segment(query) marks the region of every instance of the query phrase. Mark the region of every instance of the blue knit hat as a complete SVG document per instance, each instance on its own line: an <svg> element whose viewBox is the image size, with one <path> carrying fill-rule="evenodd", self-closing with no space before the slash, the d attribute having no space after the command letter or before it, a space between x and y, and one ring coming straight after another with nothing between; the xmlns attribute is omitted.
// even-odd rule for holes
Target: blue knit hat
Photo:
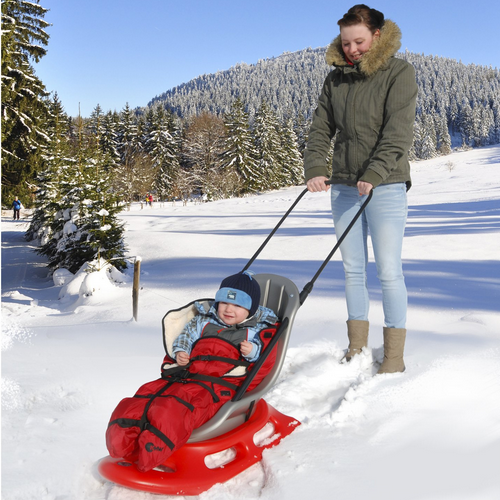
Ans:
<svg viewBox="0 0 500 500"><path fill-rule="evenodd" d="M237 305L249 310L249 317L253 316L257 310L260 302L260 298L261 294L260 287L256 280L252 278L252 273L248 271L244 271L230 276L223 280L215 297L215 303L223 302Z"/></svg>

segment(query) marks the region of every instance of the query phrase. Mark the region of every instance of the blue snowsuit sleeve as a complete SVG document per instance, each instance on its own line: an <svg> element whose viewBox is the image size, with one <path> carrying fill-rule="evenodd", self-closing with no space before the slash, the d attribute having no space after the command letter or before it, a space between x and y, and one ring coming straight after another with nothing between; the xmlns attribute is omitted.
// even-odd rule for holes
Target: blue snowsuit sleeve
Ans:
<svg viewBox="0 0 500 500"><path fill-rule="evenodd" d="M203 331L203 327L206 323L207 319L201 315L197 315L190 320L176 339L173 343L173 352L174 356L177 352L183 351L190 354L193 343L201 337L201 332Z"/></svg>

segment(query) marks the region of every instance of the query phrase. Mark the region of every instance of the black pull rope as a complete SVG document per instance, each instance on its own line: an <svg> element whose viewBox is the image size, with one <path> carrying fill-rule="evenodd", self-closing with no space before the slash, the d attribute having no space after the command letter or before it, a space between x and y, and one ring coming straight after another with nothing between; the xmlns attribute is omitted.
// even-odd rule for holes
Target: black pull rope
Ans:
<svg viewBox="0 0 500 500"><path fill-rule="evenodd" d="M310 282L306 284L300 295L300 304L302 305L312 290L315 282L343 241L364 210L371 199L373 194L373 188L368 195L367 198L354 217L346 229L340 237L334 247L318 270ZM291 212L308 191L306 187L300 194L288 210L283 216L242 270L241 273L250 267L285 220ZM356 184L351 181L345 180L337 180L333 182L329 180L325 182L327 185L336 184L349 185L355 188Z"/></svg>
<svg viewBox="0 0 500 500"><path fill-rule="evenodd" d="M247 390L250 384L277 343L285 329L288 328L289 320L288 318L284 318L283 322L281 324L266 348L262 353L255 363L252 369L248 374L243 382L236 392L231 401L239 401Z"/></svg>
<svg viewBox="0 0 500 500"><path fill-rule="evenodd" d="M289 322L289 318L284 318L283 321L267 347L255 363L252 369L236 392L232 399L233 403L241 399L255 376L287 327ZM322 264L310 282L308 282L300 294L300 304L301 306L311 291L315 282L345 238L363 212L373 195L373 188L364 202L346 229L342 234L334 247ZM276 232L293 209L308 191L306 187L300 194L292 205L265 240L243 269L242 272L248 269L267 244L270 239ZM331 182L326 180L326 184L341 184L355 186L349 181Z"/></svg>
<svg viewBox="0 0 500 500"><path fill-rule="evenodd" d="M253 263L272 237L276 232L291 212L303 197L308 191L306 187L297 198L292 205L284 215L259 248L248 262L241 272L247 270Z"/></svg>

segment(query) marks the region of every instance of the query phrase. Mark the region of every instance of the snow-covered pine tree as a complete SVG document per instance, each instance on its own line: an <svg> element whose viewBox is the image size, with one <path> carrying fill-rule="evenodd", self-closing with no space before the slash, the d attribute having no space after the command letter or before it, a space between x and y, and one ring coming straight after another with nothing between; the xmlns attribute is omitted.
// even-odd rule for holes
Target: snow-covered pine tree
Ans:
<svg viewBox="0 0 500 500"><path fill-rule="evenodd" d="M474 136L474 132L473 115L471 106L468 99L464 98L460 106L458 122L459 122L459 128L462 141L462 147L470 147L473 141Z"/></svg>
<svg viewBox="0 0 500 500"><path fill-rule="evenodd" d="M278 133L279 125L276 115L265 101L262 101L261 105L256 115L254 125L253 134L255 146L257 153L257 164L258 182L257 186L259 190L266 190L277 189L281 187L281 171L283 167L281 162L282 154L282 149L280 137Z"/></svg>
<svg viewBox="0 0 500 500"><path fill-rule="evenodd" d="M100 160L106 171L110 172L120 163L120 156L118 152L117 133L116 134L117 122L113 113L109 112L106 115L99 104L97 104L90 116L86 125L87 133L92 137L98 137L99 141L97 145L102 155Z"/></svg>
<svg viewBox="0 0 500 500"><path fill-rule="evenodd" d="M447 123L446 116L437 115L435 116L436 140L436 149L438 153L442 155L446 155L451 153L451 139L448 128Z"/></svg>
<svg viewBox="0 0 500 500"><path fill-rule="evenodd" d="M496 95L493 99L492 109L494 117L494 132L493 130L494 135L493 144L500 143L500 95Z"/></svg>
<svg viewBox="0 0 500 500"><path fill-rule="evenodd" d="M246 112L244 103L238 98L233 104L230 112L224 116L224 122L226 129L226 137L221 161L223 170L229 173L233 168L242 180L241 193L248 193L257 191L258 181L258 177L256 161L257 154L255 150L249 125L249 118Z"/></svg>
<svg viewBox="0 0 500 500"><path fill-rule="evenodd" d="M130 108L127 102L120 114L120 120L118 126L118 150L122 164L126 163L127 159L127 155L133 155L140 147L140 142L138 134L137 120L133 112Z"/></svg>
<svg viewBox="0 0 500 500"><path fill-rule="evenodd" d="M435 121L432 114L423 114L421 118L423 120L421 121L422 141L420 147L419 158L424 159L429 159L437 156L436 146L437 140L436 138Z"/></svg>
<svg viewBox="0 0 500 500"><path fill-rule="evenodd" d="M294 128L297 139L297 144L299 152L302 157L308 140L308 134L312 119L310 118L308 119L303 113L299 113L295 120L295 128Z"/></svg>
<svg viewBox="0 0 500 500"><path fill-rule="evenodd" d="M120 155L118 149L118 145L117 130L119 121L117 113L109 111L104 115L102 126L102 132L100 144L101 149L104 155L104 166L107 171L111 172L120 164Z"/></svg>
<svg viewBox="0 0 500 500"><path fill-rule="evenodd" d="M123 224L116 216L124 207L112 188L110 178L104 167L104 155L100 147L100 136L85 131L83 120L79 120L78 141L76 154L77 160L74 178L65 182L65 193L62 199L62 205L66 207L59 215L59 224L63 223L62 234L58 240L55 254L49 257L49 268L54 269L62 267L74 272L78 271L83 264L97 260L98 264L103 260L109 261L119 270L126 268L125 251L123 236L124 229Z"/></svg>
<svg viewBox="0 0 500 500"><path fill-rule="evenodd" d="M144 148L150 156L157 173L153 186L158 198L163 199L173 196L174 192L175 181L180 174L179 153L179 131L174 118L170 112L165 110L162 106L158 106L146 115L146 122L144 142Z"/></svg>
<svg viewBox="0 0 500 500"><path fill-rule="evenodd" d="M303 160L302 156L299 151L297 137L295 133L293 119L289 119L283 124L281 138L282 146L281 150L283 155L282 160L282 186L296 186L304 183Z"/></svg>
<svg viewBox="0 0 500 500"><path fill-rule="evenodd" d="M421 122L420 115L417 115L414 123L413 132L413 140L408 155L409 161L416 161L419 157L422 142L421 127Z"/></svg>
<svg viewBox="0 0 500 500"><path fill-rule="evenodd" d="M36 182L37 186L35 208L30 225L25 235L28 241L37 240L39 245L44 249L42 253L51 257L55 252L58 237L62 234L63 225L59 220L64 208L60 205L64 194L65 181L72 177L75 167L75 160L72 154L68 136L68 118L56 92L49 104L50 117L47 122L46 131L50 141L44 149L42 156L43 162L43 170L38 174Z"/></svg>
<svg viewBox="0 0 500 500"><path fill-rule="evenodd" d="M143 199L145 195L151 191L157 174L157 168L154 164L149 154L145 151L142 139L139 135L139 128L143 130L145 125L143 122L138 127L138 122L134 113L127 103L119 116L118 131L118 149L120 156L120 162L113 172L113 181L116 189L127 203L137 200Z"/></svg>
<svg viewBox="0 0 500 500"><path fill-rule="evenodd" d="M31 64L40 60L46 53L45 47L50 37L44 30L49 24L42 19L47 11L37 3L20 0L1 0L1 16L2 76L1 83L2 109L1 126L2 170L2 199L11 201L16 194L27 206L31 205L35 177L40 160L41 147L49 141L43 129L44 123L48 115L47 103L45 99L48 95L42 82L36 75Z"/></svg>
<svg viewBox="0 0 500 500"><path fill-rule="evenodd" d="M74 222L78 219L78 209L81 196L81 187L83 183L81 167L80 165L83 159L79 154L78 148L74 143L74 138L71 130L72 124L70 119L68 119L69 130L64 141L54 141L50 146L57 152L48 163L48 170L57 182L57 186L53 189L51 206L47 208L51 219L49 226L44 229L43 235L40 239L41 246L37 251L41 254L46 256L48 261L48 267L52 270L62 267L66 267L64 262L65 256L62 241L67 239L69 235L76 231L76 226ZM74 121L79 131L83 128L83 119L78 119ZM53 151L49 150L49 154Z"/></svg>

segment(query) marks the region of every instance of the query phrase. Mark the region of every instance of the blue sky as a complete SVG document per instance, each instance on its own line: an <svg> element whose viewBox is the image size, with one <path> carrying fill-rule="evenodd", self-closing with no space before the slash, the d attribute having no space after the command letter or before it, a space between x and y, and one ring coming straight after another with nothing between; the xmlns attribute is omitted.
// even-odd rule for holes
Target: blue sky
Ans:
<svg viewBox="0 0 500 500"><path fill-rule="evenodd" d="M44 19L54 26L47 28L50 37L47 54L34 68L50 92L57 92L68 114L88 116L98 103L105 111L122 109L127 102L131 107L144 106L156 95L199 76L227 69L240 62L251 64L259 60L302 49L326 46L338 33L337 20L353 5L354 1L296 0L40 0L41 5L49 10ZM403 34L402 47L416 53L441 56L476 64L500 68L500 42L498 34L498 20L500 16L500 3L494 0L479 0L466 2L443 0L421 0L415 3L396 0L379 0L368 5L381 11L400 26Z"/></svg>

